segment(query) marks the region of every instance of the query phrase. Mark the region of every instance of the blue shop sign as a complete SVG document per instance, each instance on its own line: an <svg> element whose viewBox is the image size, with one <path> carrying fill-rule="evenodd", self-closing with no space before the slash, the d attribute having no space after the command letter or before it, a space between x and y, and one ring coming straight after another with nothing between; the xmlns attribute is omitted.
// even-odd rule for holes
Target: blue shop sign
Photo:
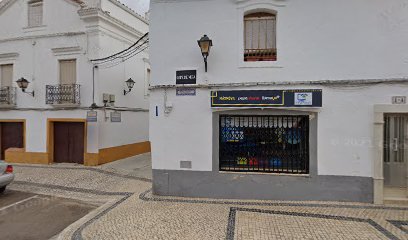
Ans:
<svg viewBox="0 0 408 240"><path fill-rule="evenodd" d="M211 91L211 107L215 108L234 107L322 107L322 89L301 89L299 90L247 90L225 91Z"/></svg>

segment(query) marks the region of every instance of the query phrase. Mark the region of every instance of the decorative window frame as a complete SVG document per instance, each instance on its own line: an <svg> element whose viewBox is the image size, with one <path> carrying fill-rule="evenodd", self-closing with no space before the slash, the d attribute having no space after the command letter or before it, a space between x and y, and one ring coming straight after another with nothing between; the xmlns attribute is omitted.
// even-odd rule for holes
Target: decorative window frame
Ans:
<svg viewBox="0 0 408 240"><path fill-rule="evenodd" d="M238 44L237 59L239 68L283 68L281 61L279 56L281 52L280 49L280 44L279 37L280 39L279 28L279 8L287 7L285 3L274 3L263 1L253 1L237 0L238 5L237 8L238 12L237 16L238 28ZM259 11L269 12L276 15L276 43L278 55L276 61L260 61L248 62L244 61L244 26L244 16L249 13L253 13Z"/></svg>
<svg viewBox="0 0 408 240"><path fill-rule="evenodd" d="M17 64L17 60L19 56L19 53L14 52L12 53L4 53L0 54L0 65L13 65L13 73L12 86L16 85L15 84L15 81L17 76L16 69ZM1 88L1 84L0 82L0 86ZM1 78L0 80L1 82Z"/></svg>
<svg viewBox="0 0 408 240"><path fill-rule="evenodd" d="M44 23L45 9L45 7L44 0L38 0L42 6L42 17L41 24L39 25L34 25L30 26L29 22L30 22L29 16L30 6L32 4L36 4L37 0L26 0L26 27L23 28L24 32L31 32L45 30L46 26Z"/></svg>

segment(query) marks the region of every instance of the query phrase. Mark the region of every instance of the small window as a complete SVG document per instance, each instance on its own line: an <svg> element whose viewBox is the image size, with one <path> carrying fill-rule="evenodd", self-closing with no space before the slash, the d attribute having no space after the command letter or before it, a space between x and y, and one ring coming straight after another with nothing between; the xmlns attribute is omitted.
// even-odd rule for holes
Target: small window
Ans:
<svg viewBox="0 0 408 240"><path fill-rule="evenodd" d="M43 23L43 1L41 0L33 0L28 3L28 27L34 27L41 26Z"/></svg>
<svg viewBox="0 0 408 240"><path fill-rule="evenodd" d="M151 76L151 70L148 68L146 71L145 87L145 96L151 95L150 94L150 89L149 91Z"/></svg>
<svg viewBox="0 0 408 240"><path fill-rule="evenodd" d="M276 36L276 15L271 13L261 12L244 15L244 33L245 37L244 46L244 61L277 61Z"/></svg>
<svg viewBox="0 0 408 240"><path fill-rule="evenodd" d="M77 76L76 69L76 61L75 59L71 60L73 59L69 60L61 60L59 61L60 73L60 84L64 85L68 85L75 84L76 82L76 74Z"/></svg>
<svg viewBox="0 0 408 240"><path fill-rule="evenodd" d="M9 64L5 65L0 65L0 87L10 87L12 86L13 76L13 66L12 64Z"/></svg>

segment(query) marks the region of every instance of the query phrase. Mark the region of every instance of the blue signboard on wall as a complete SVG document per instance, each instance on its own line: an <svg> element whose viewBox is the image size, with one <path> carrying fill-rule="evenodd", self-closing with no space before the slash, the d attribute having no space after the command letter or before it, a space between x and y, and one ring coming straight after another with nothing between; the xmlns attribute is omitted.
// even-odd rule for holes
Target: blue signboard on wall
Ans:
<svg viewBox="0 0 408 240"><path fill-rule="evenodd" d="M230 107L322 107L322 89L301 89L299 90L247 90L225 91L211 91L211 107L215 108Z"/></svg>

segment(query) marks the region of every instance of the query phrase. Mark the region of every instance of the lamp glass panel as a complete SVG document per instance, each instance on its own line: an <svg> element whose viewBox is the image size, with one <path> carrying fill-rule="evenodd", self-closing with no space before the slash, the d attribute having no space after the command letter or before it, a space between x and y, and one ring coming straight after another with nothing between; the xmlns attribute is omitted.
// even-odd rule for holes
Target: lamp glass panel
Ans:
<svg viewBox="0 0 408 240"><path fill-rule="evenodd" d="M22 89L26 89L28 86L29 82L25 79L21 79L17 81L18 86Z"/></svg>
<svg viewBox="0 0 408 240"><path fill-rule="evenodd" d="M135 83L132 79L130 79L126 81L126 83L129 89L132 89Z"/></svg>
<svg viewBox="0 0 408 240"><path fill-rule="evenodd" d="M210 49L210 42L208 41L202 41L200 42L201 52L204 54L208 54Z"/></svg>

